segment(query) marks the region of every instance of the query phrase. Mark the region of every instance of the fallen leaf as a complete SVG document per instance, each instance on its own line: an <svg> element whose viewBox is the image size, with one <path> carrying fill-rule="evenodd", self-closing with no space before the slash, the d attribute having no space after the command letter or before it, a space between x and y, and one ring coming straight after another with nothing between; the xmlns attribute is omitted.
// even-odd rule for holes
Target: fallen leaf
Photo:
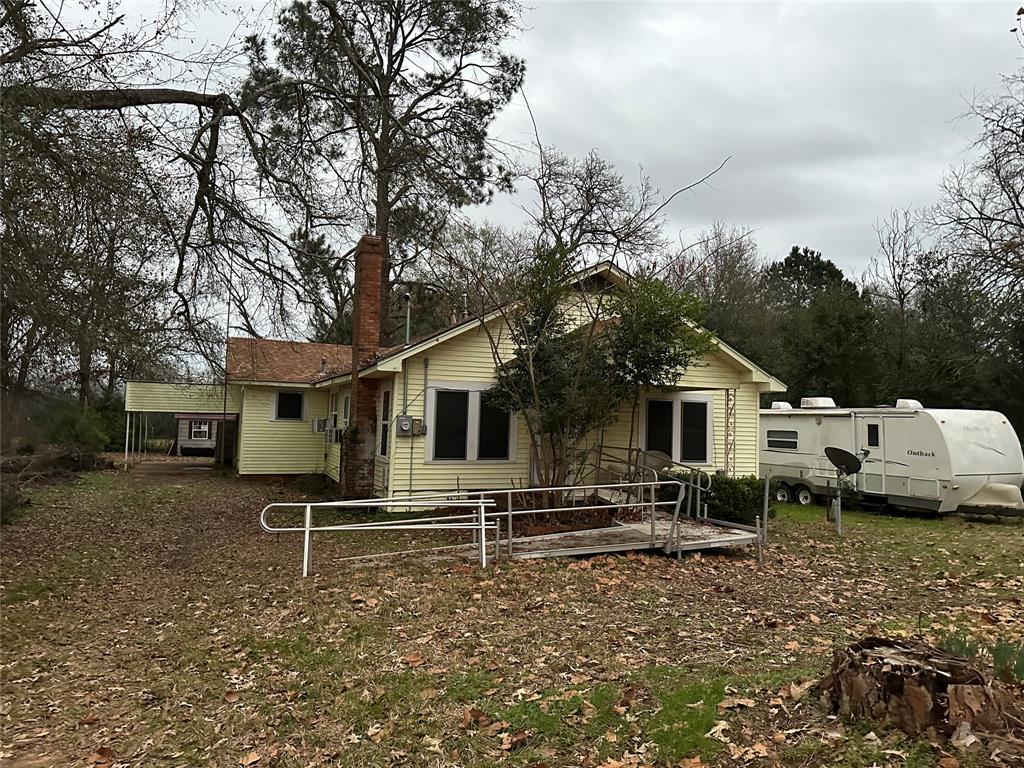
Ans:
<svg viewBox="0 0 1024 768"><path fill-rule="evenodd" d="M261 760L261 755L254 751L251 752L239 759L239 765L246 766L254 765Z"/></svg>
<svg viewBox="0 0 1024 768"><path fill-rule="evenodd" d="M240 694L236 691L229 691L225 694L224 699L229 703L237 703L240 699Z"/></svg>

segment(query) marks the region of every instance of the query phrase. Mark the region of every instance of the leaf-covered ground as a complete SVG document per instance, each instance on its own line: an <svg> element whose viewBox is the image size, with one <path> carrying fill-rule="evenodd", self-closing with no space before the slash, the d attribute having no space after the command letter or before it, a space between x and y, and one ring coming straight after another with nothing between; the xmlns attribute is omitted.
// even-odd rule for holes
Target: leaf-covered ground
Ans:
<svg viewBox="0 0 1024 768"><path fill-rule="evenodd" d="M847 514L842 541L822 522L822 511L785 507L774 522L763 564L748 551L673 559L658 555L505 563L486 571L459 561L412 555L370 562L343 559L363 552L406 548L424 541L324 535L313 544L315 578L300 579L300 539L260 533L257 512L268 501L297 499L312 488L293 483L242 480L178 463L162 468L88 474L70 485L36 490L30 510L3 532L1 759L4 765L426 766L745 765L953 766L991 763L989 750L960 753L873 726L832 721L819 711L809 684L826 670L832 646L869 633L918 634L934 639L955 628L986 641L1024 637L1024 525Z"/></svg>

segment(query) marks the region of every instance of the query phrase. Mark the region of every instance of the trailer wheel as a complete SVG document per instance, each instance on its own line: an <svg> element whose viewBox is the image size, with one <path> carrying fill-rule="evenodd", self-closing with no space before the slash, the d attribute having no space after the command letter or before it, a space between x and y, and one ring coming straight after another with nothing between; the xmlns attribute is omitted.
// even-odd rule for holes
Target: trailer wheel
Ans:
<svg viewBox="0 0 1024 768"><path fill-rule="evenodd" d="M775 501L782 503L791 503L793 499L793 494L791 488L784 483L780 483L776 489L775 494Z"/></svg>
<svg viewBox="0 0 1024 768"><path fill-rule="evenodd" d="M796 490L796 502L802 506L810 506L814 504L815 498L811 490L805 486L798 486Z"/></svg>

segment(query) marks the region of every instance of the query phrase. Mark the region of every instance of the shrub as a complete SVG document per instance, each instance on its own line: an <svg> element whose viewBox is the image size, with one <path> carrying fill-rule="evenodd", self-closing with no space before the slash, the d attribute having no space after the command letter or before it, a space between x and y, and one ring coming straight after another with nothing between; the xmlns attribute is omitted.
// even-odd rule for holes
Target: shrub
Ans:
<svg viewBox="0 0 1024 768"><path fill-rule="evenodd" d="M730 477L724 475L712 474L710 490L702 494L702 502L708 505L708 517L753 526L762 515L764 499L764 480L754 476ZM665 486L659 495L660 500L664 500L675 497L675 489ZM774 517L775 513L769 496L769 517ZM674 478L685 478L685 473L669 473Z"/></svg>
<svg viewBox="0 0 1024 768"><path fill-rule="evenodd" d="M94 410L87 408L68 407L58 414L50 426L48 436L50 441L57 444L72 446L84 452L100 452L108 445L108 436L104 428L103 418Z"/></svg>
<svg viewBox="0 0 1024 768"><path fill-rule="evenodd" d="M708 516L716 519L748 525L753 525L762 514L764 501L764 481L756 476L731 477L716 474L711 476L711 485L708 504ZM774 517L774 510L769 496L769 517Z"/></svg>

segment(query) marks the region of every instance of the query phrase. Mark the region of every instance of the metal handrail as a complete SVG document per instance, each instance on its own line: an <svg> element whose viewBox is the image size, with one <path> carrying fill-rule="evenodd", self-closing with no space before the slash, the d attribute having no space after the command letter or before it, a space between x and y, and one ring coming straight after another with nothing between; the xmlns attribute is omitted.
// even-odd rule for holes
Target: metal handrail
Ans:
<svg viewBox="0 0 1024 768"><path fill-rule="evenodd" d="M642 508L650 511L651 547L656 546L656 512L658 507L672 507L672 522L667 541L669 548L674 543L677 555L681 552L679 519L684 498L688 501L686 515L693 517L693 499L697 499L696 516L716 525L733 525L707 518L706 509L702 514L700 500L704 484L684 478L663 477L654 471L655 480L526 488L517 487L486 490L468 490L397 497L320 502L279 502L266 505L259 515L259 525L267 533L303 533L303 577L310 572L312 534L323 532L349 532L387 530L468 530L473 532L481 567L486 568L488 563L489 533L493 531L494 560L498 558L501 544L501 519L505 520L507 555L510 559L514 556L512 519L518 516L606 509L610 506L620 509ZM412 508L435 509L440 506L474 511L462 514L317 526L313 526L312 513L318 509L368 509ZM513 496L564 491L580 492L625 491L627 501L622 503L578 504L557 507L513 509ZM279 509L301 509L304 513L302 526L276 526L267 521L268 514ZM668 486L678 488L674 499L657 501L657 489ZM505 496L505 510L496 510L495 498ZM631 493L636 493L638 501L630 501ZM760 552L761 534L759 525L758 543ZM644 498L649 488L650 500Z"/></svg>
<svg viewBox="0 0 1024 768"><path fill-rule="evenodd" d="M417 518L389 521L318 526L312 525L312 513L314 508L357 508L422 507L437 508L436 500L388 499L365 499L334 502L289 503L283 502L268 504L260 511L259 524L264 531L270 533L303 533L303 577L308 577L311 563L312 533L319 532L389 530L473 530L477 536L481 567L487 568L487 531L495 531L495 554L499 549L498 523L487 521L485 509L496 505L483 499L446 502L447 506L477 509L476 515L465 515L429 518ZM265 517L271 509L302 508L304 512L303 526L278 527L270 525Z"/></svg>

